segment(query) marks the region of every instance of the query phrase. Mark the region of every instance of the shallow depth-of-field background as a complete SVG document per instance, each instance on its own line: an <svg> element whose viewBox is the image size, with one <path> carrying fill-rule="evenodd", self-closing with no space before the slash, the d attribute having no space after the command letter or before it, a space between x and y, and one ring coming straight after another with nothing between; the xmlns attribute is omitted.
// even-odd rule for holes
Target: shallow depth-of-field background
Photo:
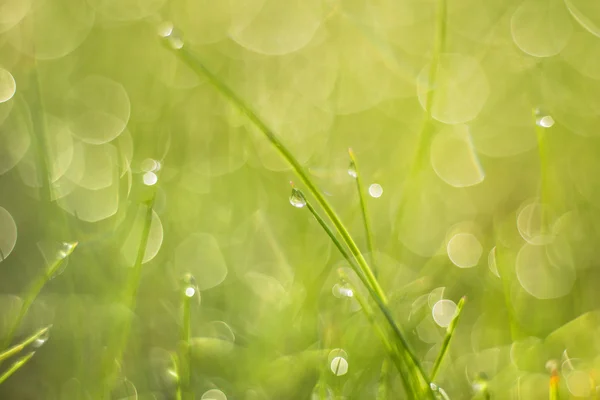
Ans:
<svg viewBox="0 0 600 400"><path fill-rule="evenodd" d="M385 352L352 294L335 272L347 264L307 210L290 206L290 179L301 189L306 188L254 124L203 77L180 60L179 47L196 56L256 112L291 150L334 207L368 259L372 260L395 317L427 372L431 369L460 297L468 299L435 383L452 399L548 399L552 374L559 379L560 398L593 399L600 381L600 264L600 3L591 0L257 0L0 0L0 342L4 349L50 324L49 337L35 340L33 358L0 385L1 399L175 399L179 378L172 358L181 348L182 304L188 291L192 345L190 386L197 399L376 399ZM355 181L348 171L350 147L358 160L373 234L374 254L369 253ZM135 303L128 301L138 246L148 236ZM405 398L400 379L392 366L381 400ZM149 198L155 196L149 235L143 233ZM0 365L0 374L32 349L28 348ZM33 301L15 331L10 331L24 303ZM63 262L46 282L44 272L63 257ZM107 370L114 374L110 390L105 388ZM438 65L433 83L430 64ZM36 281L44 283L34 299ZM189 272L196 283L183 281Z"/></svg>

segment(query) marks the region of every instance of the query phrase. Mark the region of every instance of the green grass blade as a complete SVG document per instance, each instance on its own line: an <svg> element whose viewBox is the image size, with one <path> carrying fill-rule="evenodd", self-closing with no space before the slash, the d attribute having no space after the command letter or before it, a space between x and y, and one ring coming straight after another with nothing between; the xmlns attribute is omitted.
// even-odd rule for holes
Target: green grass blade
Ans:
<svg viewBox="0 0 600 400"><path fill-rule="evenodd" d="M438 372L440 368L445 355L448 350L450 342L453 336L455 330L460 318L462 310L466 301L466 297L462 297L458 303L456 312L454 317L448 326L447 331L445 336L439 353L434 363L431 374L430 379L431 382L434 382Z"/></svg>
<svg viewBox="0 0 600 400"><path fill-rule="evenodd" d="M354 172L354 177L359 198L365 231L367 247L370 254L372 270L375 276L377 276L377 264L375 258L373 239L371 224L368 212L365 198L366 198L361 175L356 158L352 149L349 149L349 154L351 162L350 168L352 168Z"/></svg>
<svg viewBox="0 0 600 400"><path fill-rule="evenodd" d="M14 355L19 353L25 349L28 346L39 338L46 334L49 330L51 326L49 326L39 330L33 334L20 343L6 350L0 354L0 361L2 361L13 356Z"/></svg>
<svg viewBox="0 0 600 400"><path fill-rule="evenodd" d="M151 225L156 192L154 192L151 199L146 203L147 207L146 213L144 217L144 223L135 262L128 281L124 295L124 304L129 310L134 310L136 306L136 298L142 271L142 267L149 236ZM104 398L110 395L110 391L113 383L116 378L115 365L120 363L125 349L131 328L129 320L127 320L123 326L116 330L116 336L112 337L106 351L102 369L103 373L102 388Z"/></svg>
<svg viewBox="0 0 600 400"><path fill-rule="evenodd" d="M391 358L399 372L407 394L411 398L419 392L418 381L411 377L410 369L410 365L407 365L406 361L403 357L401 351L389 341L388 336L385 330L378 321L373 312L369 304L359 291L351 285L348 277L342 269L338 269L338 273L341 279L350 287L353 292L353 296L357 301L367 319L372 326L375 333L380 339L390 358ZM414 398L425 398L420 396Z"/></svg>
<svg viewBox="0 0 600 400"><path fill-rule="evenodd" d="M2 345L2 349L6 349L11 343L18 328L19 328L29 309L47 282L51 279L60 268L64 261L72 254L78 244L76 242L67 244L64 252L59 253L59 257L46 269L34 281L27 291L21 307L17 316L8 329L8 333Z"/></svg>
<svg viewBox="0 0 600 400"><path fill-rule="evenodd" d="M6 380L21 368L32 358L35 353L36 352L30 352L30 353L14 362L0 377L0 384L4 383Z"/></svg>
<svg viewBox="0 0 600 400"><path fill-rule="evenodd" d="M389 363L388 359L384 359L382 365L380 374L379 385L376 400L386 400L390 399L389 380L390 371L389 370Z"/></svg>
<svg viewBox="0 0 600 400"><path fill-rule="evenodd" d="M407 341L396 323L387 305L380 300L376 295L373 290L368 284L360 269L337 238L331 229L306 198L300 190L294 189L304 199L307 208L323 229L363 283L365 287L378 306L392 330L400 348L398 357L400 358L402 365L407 365L413 367L407 371L406 367L399 368L399 371L404 380L406 378L405 374L411 375L415 376L413 380L418 381L422 391L428 396L430 396L429 384L419 362L411 351ZM389 340L384 332L382 340ZM368 304L364 301L368 308L370 310Z"/></svg>
<svg viewBox="0 0 600 400"><path fill-rule="evenodd" d="M444 53L446 45L447 21L447 0L437 0L437 14L432 59L429 67L428 76L428 83L430 90L427 91L425 101L425 112L420 131L417 140L416 149L412 161L410 165L410 169L403 185L403 191L406 195L402 196L398 209L397 220L401 221L407 203L406 196L412 193L420 193L419 181L416 178L417 174L421 169L428 153L432 137L432 119L431 112L435 98L439 65L441 54Z"/></svg>
<svg viewBox="0 0 600 400"><path fill-rule="evenodd" d="M318 202L334 225L344 241L366 277L370 285L383 302L387 302L386 296L380 286L367 262L337 214L299 162L260 117L223 82L219 77L214 74L193 54L185 46L175 49L167 43L168 47L187 65L198 75L206 78L222 95L245 115L275 148L292 168Z"/></svg>
<svg viewBox="0 0 600 400"><path fill-rule="evenodd" d="M191 368L190 341L191 327L191 301L196 294L197 290L194 279L189 273L184 279L184 287L182 293L182 322L179 357L179 383L177 387L177 398L183 400L189 400L194 398L194 394L190 386Z"/></svg>

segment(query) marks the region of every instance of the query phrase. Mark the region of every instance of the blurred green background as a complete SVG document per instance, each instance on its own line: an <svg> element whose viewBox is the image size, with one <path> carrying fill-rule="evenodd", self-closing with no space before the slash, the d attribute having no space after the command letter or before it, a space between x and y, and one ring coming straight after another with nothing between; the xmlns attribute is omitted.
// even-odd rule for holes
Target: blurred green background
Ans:
<svg viewBox="0 0 600 400"><path fill-rule="evenodd" d="M175 26L172 36L198 57L256 111L298 158L337 210L363 251L367 251L355 181L347 173L350 146L359 160L373 231L378 275L396 317L427 371L431 368L459 298L469 298L436 383L453 399L485 398L482 384L494 399L548 399L551 372L559 373L561 398L597 398L600 339L598 247L600 236L600 3L594 0L448 0L444 53L433 55L438 1L427 0L0 0L0 337L5 339L33 281L55 260L63 242L78 242L78 247L36 297L15 336L13 343L52 323L49 338L29 362L0 386L1 399L97 399L106 349L127 320L131 327L110 399L175 399L176 383L170 353L177 351L181 326L182 277L191 272L199 290L192 299L193 390L197 399L376 399L384 351L354 299L338 281L335 269L347 265L308 212L289 205L290 180L298 179L256 128L200 75L189 69L161 39ZM122 302L142 234L147 199L155 192L156 198L135 309ZM390 399L404 399L399 376L392 370ZM436 82L429 82L429 64L438 57ZM345 368L332 368L332 359L341 355ZM428 93L435 91L434 101L426 111ZM428 119L426 141L420 132Z"/></svg>

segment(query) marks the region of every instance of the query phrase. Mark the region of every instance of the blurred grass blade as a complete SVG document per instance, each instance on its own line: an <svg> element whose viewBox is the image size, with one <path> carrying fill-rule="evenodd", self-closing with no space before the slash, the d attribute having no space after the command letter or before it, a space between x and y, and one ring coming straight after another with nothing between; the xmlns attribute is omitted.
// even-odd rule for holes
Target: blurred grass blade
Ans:
<svg viewBox="0 0 600 400"><path fill-rule="evenodd" d="M25 349L28 346L44 335L50 330L50 326L48 326L39 330L32 335L27 338L22 342L8 349L0 354L0 361L2 361L13 356L14 355L19 353Z"/></svg>
<svg viewBox="0 0 600 400"><path fill-rule="evenodd" d="M391 395L389 387L389 377L390 373L389 368L389 362L387 358L383 360L380 374L379 385L376 400L387 400L391 399Z"/></svg>
<svg viewBox="0 0 600 400"><path fill-rule="evenodd" d="M191 355L190 344L191 322L191 300L196 294L197 290L194 278L189 274L184 277L184 284L182 292L182 319L179 358L179 380L177 388L177 398L183 400L193 399L194 397L190 384L191 370Z"/></svg>
<svg viewBox="0 0 600 400"><path fill-rule="evenodd" d="M432 136L432 118L431 114L435 98L439 65L441 56L445 51L446 43L447 21L447 0L437 0L436 21L433 52L428 74L428 90L426 94L424 107L425 111L420 131L417 140L416 148L407 177L405 179L402 192L408 194L421 192L419 186L420 182L416 180L417 174L420 170L427 157L431 142ZM401 222L407 202L406 199L409 196L402 196L398 209L396 220Z"/></svg>
<svg viewBox="0 0 600 400"><path fill-rule="evenodd" d="M72 243L64 243L64 249L59 251L57 259L39 275L26 292L22 305L17 316L8 329L8 333L2 345L1 349L6 349L11 343L18 328L19 328L29 309L45 285L59 270L64 261L71 255L77 246L77 242Z"/></svg>
<svg viewBox="0 0 600 400"><path fill-rule="evenodd" d="M35 351L33 351L14 362L0 377L0 384L1 384L5 381L17 371L22 367L32 358L35 353Z"/></svg>
<svg viewBox="0 0 600 400"><path fill-rule="evenodd" d="M559 381L560 379L557 370L553 370L552 373L549 383L549 400L558 400L560 399L559 392Z"/></svg>
<svg viewBox="0 0 600 400"><path fill-rule="evenodd" d="M431 382L434 382L438 372L440 368L445 355L448 350L450 342L453 336L455 330L460 318L460 316L466 300L466 297L463 296L458 303L455 315L454 317L448 326L446 334L442 343L442 345L434 364L431 374L430 379Z"/></svg>
<svg viewBox="0 0 600 400"><path fill-rule="evenodd" d="M395 322L387 305L378 298L371 287L367 283L365 278L354 261L329 227L300 190L295 189L300 196L304 199L307 208L311 213L330 238L334 244L365 286L370 295L374 300L384 315L393 332L397 342L400 347L396 356L400 361L396 365L402 378L407 380L410 375L413 381L417 382L426 396L430 396L429 384L423 371L416 358L410 349L408 343ZM367 315L368 319L374 324L374 328L382 330L379 335L382 341L389 343L388 336L383 329L375 326L376 320L371 316ZM356 290L354 290L355 295L360 297L365 306L361 305L366 314L370 309L368 304ZM388 347L392 350L397 347L391 345L387 346L384 342L384 346ZM347 277L343 276L341 278L347 281Z"/></svg>
<svg viewBox="0 0 600 400"><path fill-rule="evenodd" d="M371 225L366 203L364 190L361 174L353 151L349 148L349 155L351 161L350 168L353 172L353 177L355 180L360 203L361 210L365 231L367 247L370 254L371 261L371 265L374 275L377 276L377 264L375 258L373 239Z"/></svg>
<svg viewBox="0 0 600 400"><path fill-rule="evenodd" d="M395 346L389 341L388 336L385 330L377 320L371 308L365 298L352 285L348 277L342 269L338 269L338 273L341 279L345 284L349 285L353 293L353 297L357 300L364 314L376 333L379 337L390 358L393 360L403 382L406 393L409 398L421 399L430 397L431 392L420 390L419 379L415 377L414 370L411 366L410 362L404 357L402 351ZM418 393L420 394L414 398Z"/></svg>
<svg viewBox="0 0 600 400"><path fill-rule="evenodd" d="M127 308L132 311L135 309L137 293L141 276L143 261L148 241L151 226L156 193L154 192L151 199L146 203L147 209L144 218L144 223L135 262L128 281L124 295L124 303ZM115 366L120 364L123 354L130 332L130 321L126 320L123 326L114 330L115 334L110 340L103 362L102 373L103 373L102 388L104 397L110 396L112 385L116 378L115 373Z"/></svg>
<svg viewBox="0 0 600 400"><path fill-rule="evenodd" d="M167 36L167 47L173 51L186 64L197 74L206 78L223 96L240 110L255 126L275 148L292 168L318 202L332 222L366 277L370 285L383 302L387 301L386 297L367 262L337 214L299 162L260 117L242 100L217 76L210 71L195 55L191 53L185 45L175 48L169 45Z"/></svg>

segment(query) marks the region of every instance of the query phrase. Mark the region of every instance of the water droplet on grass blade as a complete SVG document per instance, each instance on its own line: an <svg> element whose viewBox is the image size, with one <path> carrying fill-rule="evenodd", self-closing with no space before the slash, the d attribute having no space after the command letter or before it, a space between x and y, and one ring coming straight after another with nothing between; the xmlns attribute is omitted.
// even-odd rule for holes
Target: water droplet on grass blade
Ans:
<svg viewBox="0 0 600 400"><path fill-rule="evenodd" d="M357 178L357 174L356 167L354 162L350 162L350 164L347 171L349 176L354 177L352 178Z"/></svg>
<svg viewBox="0 0 600 400"><path fill-rule="evenodd" d="M500 277L497 266L496 247L493 247L490 251L488 255L488 266L490 270L493 274L499 278L501 278Z"/></svg>
<svg viewBox="0 0 600 400"><path fill-rule="evenodd" d="M44 345L48 340L50 336L50 330L48 329L33 342L32 346L37 349Z"/></svg>
<svg viewBox="0 0 600 400"><path fill-rule="evenodd" d="M297 208L302 208L306 206L306 200L304 196L301 191L295 188L292 188L292 191L290 196L289 199L291 205Z"/></svg>
<svg viewBox="0 0 600 400"><path fill-rule="evenodd" d="M172 22L170 21L163 21L163 22L159 24L157 28L157 32L159 36L165 38L171 35L173 32L174 27Z"/></svg>
<svg viewBox="0 0 600 400"><path fill-rule="evenodd" d="M541 116L536 119L536 124L541 127L545 128L549 128L553 126L555 122L552 116L548 115L543 115L545 116Z"/></svg>

